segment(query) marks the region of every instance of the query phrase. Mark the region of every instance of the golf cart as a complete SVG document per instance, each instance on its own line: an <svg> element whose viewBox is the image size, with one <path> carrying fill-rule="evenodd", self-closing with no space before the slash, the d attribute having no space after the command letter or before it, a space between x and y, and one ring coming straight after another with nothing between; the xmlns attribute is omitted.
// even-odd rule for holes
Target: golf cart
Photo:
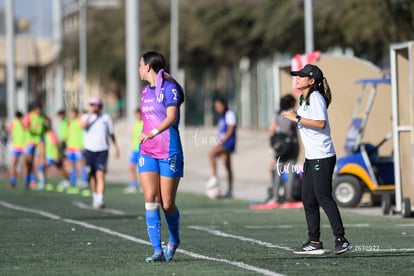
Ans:
<svg viewBox="0 0 414 276"><path fill-rule="evenodd" d="M379 148L392 137L392 132L388 133L378 144L361 143L361 139L377 90L377 85L391 85L390 78L383 78L381 79L363 79L356 82L362 85L353 114L352 121L346 138L345 147L346 155L338 159L334 174L333 183L333 196L339 206L346 207L355 207L359 205L362 196L364 192L370 192L373 205L381 202L384 215L389 213L392 205L392 199L395 193L394 176L394 162L392 156L378 156ZM372 87L370 91L364 112L359 116L365 91L368 86Z"/></svg>

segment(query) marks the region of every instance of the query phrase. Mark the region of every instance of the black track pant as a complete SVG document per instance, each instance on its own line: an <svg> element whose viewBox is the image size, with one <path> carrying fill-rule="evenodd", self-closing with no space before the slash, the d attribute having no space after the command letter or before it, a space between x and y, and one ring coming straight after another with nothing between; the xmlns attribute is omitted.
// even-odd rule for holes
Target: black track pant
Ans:
<svg viewBox="0 0 414 276"><path fill-rule="evenodd" d="M310 160L306 159L304 165L304 173L302 183L302 197L308 229L308 236L311 241L319 241L320 237L320 207L322 207L326 214L329 220L333 233L336 238L345 236L342 220L337 205L332 196L332 176L336 161L336 156L327 158Z"/></svg>

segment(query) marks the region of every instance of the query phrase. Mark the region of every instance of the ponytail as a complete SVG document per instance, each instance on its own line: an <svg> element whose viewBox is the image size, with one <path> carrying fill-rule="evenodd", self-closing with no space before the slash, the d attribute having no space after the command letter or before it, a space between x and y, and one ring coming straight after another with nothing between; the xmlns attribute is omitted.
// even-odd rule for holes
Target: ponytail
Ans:
<svg viewBox="0 0 414 276"><path fill-rule="evenodd" d="M332 97L331 90L328 83L326 78L324 77L321 83L322 87L321 91L320 91L325 100L327 108L330 104L332 100Z"/></svg>
<svg viewBox="0 0 414 276"><path fill-rule="evenodd" d="M302 105L304 101L306 105L310 105L309 100L310 96L314 91L318 91L323 97L325 101L326 105L326 108L328 108L332 100L331 90L328 83L326 78L324 76L323 79L319 82L314 84L311 88L309 93L308 93L306 99L302 94L300 97L300 105Z"/></svg>

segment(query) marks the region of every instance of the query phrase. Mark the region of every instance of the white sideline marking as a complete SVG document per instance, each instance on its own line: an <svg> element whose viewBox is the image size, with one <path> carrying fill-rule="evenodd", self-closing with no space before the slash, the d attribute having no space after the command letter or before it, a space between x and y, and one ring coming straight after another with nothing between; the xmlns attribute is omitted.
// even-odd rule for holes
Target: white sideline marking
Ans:
<svg viewBox="0 0 414 276"><path fill-rule="evenodd" d="M414 227L414 224L398 224L395 226L402 227Z"/></svg>
<svg viewBox="0 0 414 276"><path fill-rule="evenodd" d="M371 226L367 223L363 223L359 224L344 224L344 227L347 228L347 227L352 228L360 228L369 227ZM326 224L324 225L322 225L322 227L327 228L331 228L331 226Z"/></svg>
<svg viewBox="0 0 414 276"><path fill-rule="evenodd" d="M272 248L276 248L292 252L293 250L292 248L276 245L271 243L253 239L251 238L240 236L230 234L217 230L212 229L210 228L198 226L189 226L188 228L196 230L203 231L207 232L216 236L231 238L239 240L258 244L267 247Z"/></svg>
<svg viewBox="0 0 414 276"><path fill-rule="evenodd" d="M101 209L96 209L91 206L88 205L77 201L74 201L73 204L74 205L79 208L89 210L104 212L113 214L118 215L125 215L126 213L122 211L114 209L107 208Z"/></svg>
<svg viewBox="0 0 414 276"><path fill-rule="evenodd" d="M24 207L16 205L0 200L0 205L6 208L29 213L37 214L41 216L49 218L53 220L61 221L70 224L75 224L86 228L95 230L114 236L118 237L137 243L147 245L151 245L150 242L135 237L111 230L112 229L97 226L89 223L75 220L63 218L57 215L52 214L44 211ZM240 262L232 261L224 259L220 259L206 256L189 251L181 249L177 249L177 252L187 255L194 258L206 260L219 262L235 266L240 268L258 273L263 275L274 276L282 276L284 275L271 271L257 267Z"/></svg>
<svg viewBox="0 0 414 276"><path fill-rule="evenodd" d="M403 248L399 249L379 249L373 252L382 252L387 253L404 252L414 252L414 248Z"/></svg>
<svg viewBox="0 0 414 276"><path fill-rule="evenodd" d="M285 229L289 229L294 227L291 225L283 225L267 226L250 225L246 225L245 228L248 229L279 229L277 228Z"/></svg>
<svg viewBox="0 0 414 276"><path fill-rule="evenodd" d="M266 226L250 225L246 225L245 228L250 229L290 229L295 227L292 225L282 225ZM370 224L364 223L360 223L362 224L345 224L344 227L348 228L361 228L370 227ZM329 228L332 226L328 225L323 225L321 227L325 228Z"/></svg>
<svg viewBox="0 0 414 276"><path fill-rule="evenodd" d="M290 248L277 245L274 245L270 243L241 236L238 236L230 234L217 230L216 230L210 228L198 226L189 226L188 228L196 230L204 231L217 236L232 238L240 240L254 243L268 247L277 248L289 251L293 251L294 250ZM414 248L403 248L399 249L373 249L369 251L365 251L367 252L372 253L388 253L409 252L414 252ZM353 251L355 252L359 251L354 249Z"/></svg>

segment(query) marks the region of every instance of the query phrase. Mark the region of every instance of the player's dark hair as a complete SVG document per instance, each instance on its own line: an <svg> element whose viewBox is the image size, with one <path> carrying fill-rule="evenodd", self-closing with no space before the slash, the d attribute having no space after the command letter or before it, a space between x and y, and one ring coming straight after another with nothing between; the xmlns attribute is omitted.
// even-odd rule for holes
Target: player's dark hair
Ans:
<svg viewBox="0 0 414 276"><path fill-rule="evenodd" d="M293 108L296 103L296 98L290 94L289 94L287 95L286 95L281 98L279 108L279 112L285 111L290 109Z"/></svg>
<svg viewBox="0 0 414 276"><path fill-rule="evenodd" d="M15 113L15 117L19 119L23 117L23 113L19 111L16 111Z"/></svg>
<svg viewBox="0 0 414 276"><path fill-rule="evenodd" d="M70 110L77 115L79 114L79 109L76 107L74 107Z"/></svg>
<svg viewBox="0 0 414 276"><path fill-rule="evenodd" d="M160 53L153 51L147 51L149 52L145 52L142 56L143 62L148 65L157 73L161 70L165 70L166 65L165 58ZM179 91L181 95L180 98L181 103L185 102L184 101L184 90L181 86L172 76L168 74L164 71L162 75L162 79L168 81L170 81L176 83L178 87L179 85L181 91Z"/></svg>
<svg viewBox="0 0 414 276"><path fill-rule="evenodd" d="M220 97L216 97L218 98L215 98L214 102L220 102L224 107L224 111L227 111L229 107L228 106L228 102L226 98Z"/></svg>
<svg viewBox="0 0 414 276"><path fill-rule="evenodd" d="M311 87L309 93L308 93L306 98L302 95L301 94L300 100L300 104L301 104L305 101L306 101L306 105L309 105L309 98L311 94L315 91L317 91L322 95L324 99L326 104L326 108L328 108L332 100L332 97L331 90L328 83L326 78L324 77L321 81L317 82L315 81L314 85Z"/></svg>
<svg viewBox="0 0 414 276"><path fill-rule="evenodd" d="M154 51L149 51L145 53L142 56L144 63L150 65L150 66L157 74L161 69L165 69L166 63L164 57L160 54Z"/></svg>

